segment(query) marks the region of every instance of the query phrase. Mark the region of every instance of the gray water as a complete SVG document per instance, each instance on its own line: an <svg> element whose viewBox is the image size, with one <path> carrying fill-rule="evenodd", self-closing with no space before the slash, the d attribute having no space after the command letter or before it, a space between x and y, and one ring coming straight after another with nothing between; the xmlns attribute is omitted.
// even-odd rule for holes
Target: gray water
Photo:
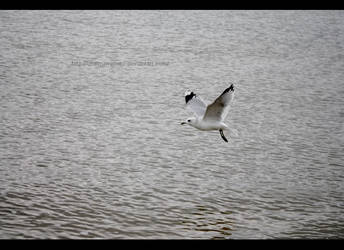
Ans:
<svg viewBox="0 0 344 250"><path fill-rule="evenodd" d="M0 238L63 238L160 239L321 238L344 238L344 11L62 11L0 11ZM235 98L226 121L231 129L228 135L229 143L224 142L217 131L203 132L179 123L192 115L184 108L184 92L190 88L210 103L231 83L235 84Z"/></svg>

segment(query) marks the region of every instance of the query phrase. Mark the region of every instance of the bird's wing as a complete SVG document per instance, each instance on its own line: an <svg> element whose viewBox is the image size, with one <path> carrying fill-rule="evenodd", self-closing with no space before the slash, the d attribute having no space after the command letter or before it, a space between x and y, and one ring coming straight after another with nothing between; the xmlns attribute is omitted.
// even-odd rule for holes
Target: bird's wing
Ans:
<svg viewBox="0 0 344 250"><path fill-rule="evenodd" d="M208 106L204 115L203 120L208 120L223 121L226 117L228 113L229 109L229 104L232 100L234 97L234 86L232 83L231 86L226 89L213 103Z"/></svg>
<svg viewBox="0 0 344 250"><path fill-rule="evenodd" d="M202 117L204 114L206 110L207 106L203 100L193 92L187 91L186 90L185 95L186 108L194 113L199 117Z"/></svg>

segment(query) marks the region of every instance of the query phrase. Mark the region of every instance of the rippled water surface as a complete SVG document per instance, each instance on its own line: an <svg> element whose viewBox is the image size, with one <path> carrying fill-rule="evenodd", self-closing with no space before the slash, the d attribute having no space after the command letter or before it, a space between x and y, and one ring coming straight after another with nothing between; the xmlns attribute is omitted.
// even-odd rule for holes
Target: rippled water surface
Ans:
<svg viewBox="0 0 344 250"><path fill-rule="evenodd" d="M0 238L168 238L234 239L243 238L344 238L344 11L295 11L0 11ZM228 144L223 141L217 131L203 132L179 123L191 115L184 108L184 91L190 89L211 102L231 83L235 83L236 96L226 121L230 128Z"/></svg>

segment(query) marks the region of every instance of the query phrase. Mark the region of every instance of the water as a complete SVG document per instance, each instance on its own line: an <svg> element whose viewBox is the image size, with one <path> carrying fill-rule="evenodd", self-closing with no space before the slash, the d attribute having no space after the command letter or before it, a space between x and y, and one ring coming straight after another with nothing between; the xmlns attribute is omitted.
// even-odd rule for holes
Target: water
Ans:
<svg viewBox="0 0 344 250"><path fill-rule="evenodd" d="M344 238L344 100L344 11L83 11L23 11L0 11L0 238L111 238L115 239L140 238L186 239L295 238ZM209 101L214 100L231 82L236 84L236 96L226 122L231 128L228 144L223 141L218 132L202 132L179 124L191 115L184 108L184 91L189 88Z"/></svg>

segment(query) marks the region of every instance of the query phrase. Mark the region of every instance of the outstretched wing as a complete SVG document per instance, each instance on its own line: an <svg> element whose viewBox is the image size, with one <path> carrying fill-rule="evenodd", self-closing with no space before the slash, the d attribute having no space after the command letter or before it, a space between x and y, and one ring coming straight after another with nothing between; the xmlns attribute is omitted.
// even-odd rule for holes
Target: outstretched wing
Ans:
<svg viewBox="0 0 344 250"><path fill-rule="evenodd" d="M187 91L186 90L185 95L186 108L194 113L199 117L202 117L204 114L206 110L207 106L204 101L193 92Z"/></svg>
<svg viewBox="0 0 344 250"><path fill-rule="evenodd" d="M234 97L234 86L232 83L231 86L226 89L213 103L208 106L204 115L203 120L208 120L223 121L226 117L228 113L229 109L229 104L232 100Z"/></svg>

